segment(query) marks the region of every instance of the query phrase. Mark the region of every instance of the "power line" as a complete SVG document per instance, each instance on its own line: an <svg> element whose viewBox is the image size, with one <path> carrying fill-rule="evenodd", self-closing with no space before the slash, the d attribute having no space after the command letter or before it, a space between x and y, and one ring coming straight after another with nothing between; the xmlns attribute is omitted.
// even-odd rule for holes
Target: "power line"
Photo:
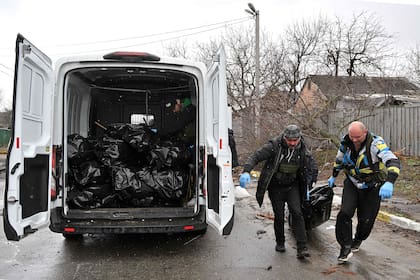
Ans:
<svg viewBox="0 0 420 280"><path fill-rule="evenodd" d="M157 40L143 43L136 44L124 46L120 46L109 48L92 50L90 51L77 52L69 53L63 53L51 54L56 56L67 55L85 54L92 53L115 50L124 48L128 48L146 45L172 40L199 34L211 31L225 27L226 25L224 26L219 26L214 28L208 29L201 31L196 32L177 36L164 39ZM230 25L238 24L246 21L250 19L250 17L246 17L248 18L241 18L244 20L229 24ZM192 30L196 28L191 28L193 29L189 29L187 30Z"/></svg>
<svg viewBox="0 0 420 280"><path fill-rule="evenodd" d="M0 69L0 73L2 73L11 77L13 77L13 75L9 73L5 72L1 70Z"/></svg>
<svg viewBox="0 0 420 280"><path fill-rule="evenodd" d="M99 44L115 42L121 41L125 41L138 39L142 39L152 37L160 36L174 33L178 33L188 31L199 29L201 29L217 25L225 25L230 23L235 24L234 22L238 21L242 22L251 18L249 17L242 17L244 18L240 18L221 22L205 25L195 27L176 30L171 31L152 34L145 35L141 36L130 37L114 39L99 41L88 42L71 44L62 44L54 46L52 47L62 47L79 46L86 45Z"/></svg>
<svg viewBox="0 0 420 280"><path fill-rule="evenodd" d="M0 66L2 66L7 69L13 72L13 69L1 63L0 62Z"/></svg>
<svg viewBox="0 0 420 280"><path fill-rule="evenodd" d="M51 48L56 47L66 47L77 46L90 45L108 43L115 42L132 40L139 39L143 39L145 38L161 36L174 33L178 33L188 31L219 25L229 25L236 24L236 23L251 19L253 17L242 17L244 18L239 18L231 20L216 23L205 25L189 28L187 28L176 30L171 31L152 34L141 36L130 37L114 39L98 41L88 42L69 44L63 44L52 46L40 46L43 47ZM0 48L0 50L11 49L9 48Z"/></svg>

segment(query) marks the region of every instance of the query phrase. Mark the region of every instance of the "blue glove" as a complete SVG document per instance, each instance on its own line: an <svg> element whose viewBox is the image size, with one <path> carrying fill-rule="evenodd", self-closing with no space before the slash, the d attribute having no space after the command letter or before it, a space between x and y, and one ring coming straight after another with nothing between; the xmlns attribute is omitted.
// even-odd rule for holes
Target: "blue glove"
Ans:
<svg viewBox="0 0 420 280"><path fill-rule="evenodd" d="M250 182L250 174L247 172L240 174L240 176L239 181L240 185L242 188L246 188L246 184L247 186Z"/></svg>
<svg viewBox="0 0 420 280"><path fill-rule="evenodd" d="M383 199L391 198L392 197L393 189L393 183L389 182L385 182L381 187L379 192L379 196Z"/></svg>
<svg viewBox="0 0 420 280"><path fill-rule="evenodd" d="M336 177L331 176L328 180L328 185L329 187L333 187L335 183Z"/></svg>

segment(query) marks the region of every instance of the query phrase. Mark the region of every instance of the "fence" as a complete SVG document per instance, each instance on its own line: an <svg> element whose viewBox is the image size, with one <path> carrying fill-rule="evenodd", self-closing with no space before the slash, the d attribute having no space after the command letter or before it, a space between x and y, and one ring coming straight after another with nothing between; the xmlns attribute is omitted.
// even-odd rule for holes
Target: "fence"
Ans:
<svg viewBox="0 0 420 280"><path fill-rule="evenodd" d="M8 129L0 128L0 147L6 147L8 145L10 137L10 130Z"/></svg>
<svg viewBox="0 0 420 280"><path fill-rule="evenodd" d="M346 131L347 127L345 125L356 119L362 121L368 128L372 132L383 137L385 141L393 151L401 151L404 155L415 156L420 156L420 106L412 107L400 107L388 106L390 107L378 108L368 111L338 112L330 113L328 120L328 129L331 134L339 133L338 136L342 136Z"/></svg>

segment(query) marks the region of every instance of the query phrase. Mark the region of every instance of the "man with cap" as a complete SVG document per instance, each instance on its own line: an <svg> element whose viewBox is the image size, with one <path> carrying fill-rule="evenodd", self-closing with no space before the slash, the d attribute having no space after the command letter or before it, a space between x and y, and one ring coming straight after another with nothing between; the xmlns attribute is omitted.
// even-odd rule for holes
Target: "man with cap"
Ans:
<svg viewBox="0 0 420 280"><path fill-rule="evenodd" d="M275 250L279 252L285 252L284 219L284 209L286 201L293 220L292 227L297 244L297 258L302 259L310 256L307 246L307 240L304 217L302 211L302 203L307 198L307 194L312 185L317 180L318 172L316 163L310 152L306 149L300 128L296 125L292 124L287 126L281 135L269 141L262 147L249 157L244 165L240 180L241 187L248 182L250 178L249 173L259 162L265 161L258 183L256 197L260 207L261 207L265 193L268 189L268 194L271 201L274 214L274 227L276 242Z"/></svg>

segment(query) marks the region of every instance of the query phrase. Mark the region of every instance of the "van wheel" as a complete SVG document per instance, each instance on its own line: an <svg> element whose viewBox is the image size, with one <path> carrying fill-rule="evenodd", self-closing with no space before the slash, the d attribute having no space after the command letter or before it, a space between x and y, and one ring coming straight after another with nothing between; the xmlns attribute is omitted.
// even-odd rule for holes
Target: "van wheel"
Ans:
<svg viewBox="0 0 420 280"><path fill-rule="evenodd" d="M84 236L81 234L74 234L62 233L63 237L67 240L77 240L82 238Z"/></svg>

